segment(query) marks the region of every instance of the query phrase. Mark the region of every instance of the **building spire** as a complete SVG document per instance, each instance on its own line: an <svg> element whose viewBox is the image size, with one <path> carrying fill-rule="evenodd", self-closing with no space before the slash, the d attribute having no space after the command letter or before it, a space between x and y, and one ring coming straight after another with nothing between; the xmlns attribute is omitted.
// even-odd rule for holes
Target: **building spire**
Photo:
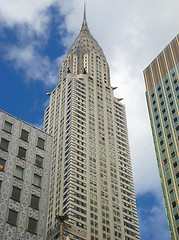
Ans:
<svg viewBox="0 0 179 240"><path fill-rule="evenodd" d="M89 31L87 24L86 15L86 0L84 3L84 13L83 20L82 24L81 31L85 30Z"/></svg>

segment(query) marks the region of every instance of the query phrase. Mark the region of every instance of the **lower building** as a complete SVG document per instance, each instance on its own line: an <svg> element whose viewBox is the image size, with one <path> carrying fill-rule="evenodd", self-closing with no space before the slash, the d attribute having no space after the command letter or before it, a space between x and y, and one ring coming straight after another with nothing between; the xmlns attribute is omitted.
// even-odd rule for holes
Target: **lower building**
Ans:
<svg viewBox="0 0 179 240"><path fill-rule="evenodd" d="M46 235L46 224L48 204L50 167L51 162L52 138L51 136L36 128L12 116L11 115L0 110L0 239L45 239Z"/></svg>

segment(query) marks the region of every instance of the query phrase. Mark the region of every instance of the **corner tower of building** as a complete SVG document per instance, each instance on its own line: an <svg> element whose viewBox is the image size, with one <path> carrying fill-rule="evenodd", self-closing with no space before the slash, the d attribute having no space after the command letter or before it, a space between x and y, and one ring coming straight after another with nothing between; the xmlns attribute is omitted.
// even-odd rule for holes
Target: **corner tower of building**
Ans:
<svg viewBox="0 0 179 240"><path fill-rule="evenodd" d="M102 49L99 45L98 43L93 37L90 32L87 23L85 10L84 12L84 16L81 29L79 34L69 50L66 57L63 62L60 68L59 82L60 81L64 79L62 78L65 78L67 73L70 72L78 75L79 74L88 73L92 78L97 77L98 77L102 78L105 83L110 84L109 73L109 67L105 56ZM97 63L95 61L96 57L100 58L101 62L100 67L100 69L98 69L95 63Z"/></svg>
<svg viewBox="0 0 179 240"><path fill-rule="evenodd" d="M110 239L114 240L125 239L140 239L139 231L130 157L125 109L124 105L119 99L114 97L113 91L115 88L110 85L109 68L104 54L101 48L89 31L86 20L86 13L84 17L81 30L78 36L69 50L60 68L59 85L51 92L49 105L45 112L44 126L44 130L53 136L53 146L50 191L48 223L48 239L57 239L62 236L62 231L59 233L59 224L58 220L68 215L68 221L63 224L63 228L64 240L67 235L70 239L91 240Z"/></svg>

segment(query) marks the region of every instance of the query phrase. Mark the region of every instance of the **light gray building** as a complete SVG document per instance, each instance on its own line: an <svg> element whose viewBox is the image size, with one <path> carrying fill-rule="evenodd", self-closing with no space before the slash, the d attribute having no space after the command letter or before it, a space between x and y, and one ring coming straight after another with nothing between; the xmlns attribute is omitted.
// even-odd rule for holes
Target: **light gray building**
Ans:
<svg viewBox="0 0 179 240"><path fill-rule="evenodd" d="M46 220L48 207L49 185L50 168L51 160L52 137L46 133L0 110L0 239L45 239L46 233Z"/></svg>
<svg viewBox="0 0 179 240"><path fill-rule="evenodd" d="M110 81L109 67L103 51L97 42L90 33L86 21L85 13L81 30L78 36L69 50L60 68L59 78L59 82L56 88L50 94L50 103L45 112L44 126L44 130L53 136L53 143L50 190L48 221L48 233L49 239L56 239L60 237L58 218L67 214L68 219L64 225L63 234L71 239L90 240L100 240L104 239L113 240L123 239L127 240L140 239L132 172L126 120L125 107L120 98L115 98L113 92L115 88L111 86Z"/></svg>

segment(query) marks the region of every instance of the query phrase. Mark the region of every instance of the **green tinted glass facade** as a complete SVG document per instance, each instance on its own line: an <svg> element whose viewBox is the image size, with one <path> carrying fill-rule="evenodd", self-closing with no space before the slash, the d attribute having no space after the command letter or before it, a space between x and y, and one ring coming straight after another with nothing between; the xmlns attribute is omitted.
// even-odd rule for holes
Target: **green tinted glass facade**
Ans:
<svg viewBox="0 0 179 240"><path fill-rule="evenodd" d="M158 56L144 71L144 75L146 87L146 95L150 119L156 155L163 193L171 238L172 239L179 239L179 35L177 35Z"/></svg>

